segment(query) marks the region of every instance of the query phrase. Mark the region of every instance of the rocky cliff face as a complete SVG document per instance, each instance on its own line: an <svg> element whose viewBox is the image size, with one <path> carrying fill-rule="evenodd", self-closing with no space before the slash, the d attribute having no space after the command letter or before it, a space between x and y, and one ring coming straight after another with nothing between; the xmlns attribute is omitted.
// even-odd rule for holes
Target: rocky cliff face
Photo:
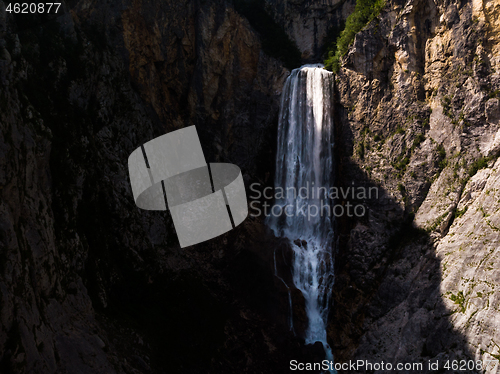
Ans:
<svg viewBox="0 0 500 374"><path fill-rule="evenodd" d="M340 360L351 357L390 362L457 359L489 360L498 358L498 330L495 322L498 317L499 299L496 290L500 278L496 266L500 233L498 229L498 192L495 187L498 167L498 96L500 81L498 73L498 26L497 22L498 2L476 2L390 1L378 19L358 34L337 78L339 96L338 115L342 125L338 132L344 182L379 187L384 198L365 202L370 209L366 218L345 225L339 257L336 305L331 334ZM491 365L487 372L498 372L500 367Z"/></svg>
<svg viewBox="0 0 500 374"><path fill-rule="evenodd" d="M324 51L325 44L334 41L329 38L333 31L339 31L342 24L354 9L355 1L335 0L310 0L306 1L302 0L266 0L267 8L277 22L283 27L285 31L292 40L296 42L297 46L302 53L303 60L309 62L319 62Z"/></svg>
<svg viewBox="0 0 500 374"><path fill-rule="evenodd" d="M292 351L300 346L297 341L278 344L283 326L271 323L273 279L271 269L258 270L264 261L244 244L246 236L254 234L252 221L239 237L227 236L195 251L180 251L169 216L163 212L146 213L135 208L128 180L127 161L129 153L148 140L180 127L196 124L208 161L234 162L242 168L246 182L269 179L273 146L280 90L287 75L280 63L261 53L259 38L229 4L222 2L126 2L74 1L63 3L59 15L8 15L1 1L0 39L1 157L0 191L1 255L0 372L23 373L199 372L201 366L207 371L233 373L244 361L253 373L261 366L273 368L286 346Z"/></svg>

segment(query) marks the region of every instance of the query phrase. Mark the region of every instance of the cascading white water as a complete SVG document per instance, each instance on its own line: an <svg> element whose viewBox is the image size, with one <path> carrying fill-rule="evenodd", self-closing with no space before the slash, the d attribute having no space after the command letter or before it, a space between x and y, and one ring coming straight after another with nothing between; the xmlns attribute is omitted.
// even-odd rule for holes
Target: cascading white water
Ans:
<svg viewBox="0 0 500 374"><path fill-rule="evenodd" d="M333 244L333 232L330 212L325 206L331 204L326 193L333 185L333 122L332 113L333 91L333 74L323 69L321 65L305 65L300 68L293 70L286 82L283 90L279 120L275 188L284 191L282 198L276 197L275 204L280 206L284 213L279 216L269 216L267 222L277 236L283 236L289 239L294 252L293 271L294 285L303 293L308 319L308 327L305 338L308 345L318 341L323 343L328 358L333 359L332 354L327 342L326 328L329 309L331 289L334 281L332 248Z"/></svg>

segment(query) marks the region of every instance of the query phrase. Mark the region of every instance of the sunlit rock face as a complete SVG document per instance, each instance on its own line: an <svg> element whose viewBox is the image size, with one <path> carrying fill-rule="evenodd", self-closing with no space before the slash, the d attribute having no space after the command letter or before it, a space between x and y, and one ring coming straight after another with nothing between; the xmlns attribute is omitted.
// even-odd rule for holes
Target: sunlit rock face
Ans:
<svg viewBox="0 0 500 374"><path fill-rule="evenodd" d="M338 137L344 159L341 176L345 184L356 183L379 186L385 197L366 202L372 208L366 219L352 221L344 227L344 252L337 257L335 309L330 332L339 342L337 357L352 357L396 362L405 361L456 359L487 360L498 356L498 331L494 321L498 319L499 299L495 292L500 278L499 272L492 264L498 262L498 190L491 186L496 183L499 151L498 91L500 87L497 17L491 17L491 12L499 6L496 2L474 2L390 1L377 19L358 33L337 77L341 129ZM334 322L340 319L353 321L349 326ZM492 364L487 372L496 373L499 369ZM338 302L348 307L344 313Z"/></svg>

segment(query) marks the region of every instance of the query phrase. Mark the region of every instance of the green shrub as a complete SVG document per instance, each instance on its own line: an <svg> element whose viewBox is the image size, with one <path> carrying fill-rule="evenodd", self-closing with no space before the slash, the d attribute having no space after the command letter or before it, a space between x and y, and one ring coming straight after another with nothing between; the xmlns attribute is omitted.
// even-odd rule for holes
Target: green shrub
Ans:
<svg viewBox="0 0 500 374"><path fill-rule="evenodd" d="M327 55L324 64L326 69L337 73L340 67L340 60L347 52L350 45L354 40L356 34L364 28L367 24L378 16L385 5L385 0L357 0L355 8L352 14L347 18L344 29L340 34L335 42L328 49Z"/></svg>
<svg viewBox="0 0 500 374"><path fill-rule="evenodd" d="M445 159L443 159L439 161L438 165L438 169L441 171L445 169L448 164L448 161Z"/></svg>
<svg viewBox="0 0 500 374"><path fill-rule="evenodd" d="M458 295L451 294L449 298L456 304L460 307L460 311L463 313L465 313L466 309L466 303L465 296L462 291L460 291L456 294Z"/></svg>
<svg viewBox="0 0 500 374"><path fill-rule="evenodd" d="M500 94L500 90L496 89L498 90L490 91L488 95L489 95L489 98L495 98L499 96Z"/></svg>
<svg viewBox="0 0 500 374"><path fill-rule="evenodd" d="M404 171L409 163L410 162L409 157L404 157L396 164L396 168L399 170L403 170Z"/></svg>
<svg viewBox="0 0 500 374"><path fill-rule="evenodd" d="M397 176L399 178L403 176L406 170L406 169L410 162L410 158L401 154L393 164L393 167L398 170Z"/></svg>
<svg viewBox="0 0 500 374"><path fill-rule="evenodd" d="M359 158L363 160L365 155L365 147L364 140L362 140L359 144L357 149L357 153L359 157Z"/></svg>
<svg viewBox="0 0 500 374"><path fill-rule="evenodd" d="M398 126L394 133L395 135L404 134L405 132L405 130L401 127Z"/></svg>
<svg viewBox="0 0 500 374"><path fill-rule="evenodd" d="M425 135L421 133L420 133L418 134L417 134L413 142L412 148L411 146L412 151L418 147L425 139Z"/></svg>
<svg viewBox="0 0 500 374"><path fill-rule="evenodd" d="M459 210L455 210L455 216L456 218L460 218L467 212L468 206L465 206L463 209Z"/></svg>
<svg viewBox="0 0 500 374"><path fill-rule="evenodd" d="M438 154L440 159L442 159L446 158L446 152L445 148L441 145L440 144L437 148Z"/></svg>
<svg viewBox="0 0 500 374"><path fill-rule="evenodd" d="M469 169L468 173L470 177L474 176L478 171L482 169L487 167L488 165L489 158L483 157L481 157L473 163Z"/></svg>
<svg viewBox="0 0 500 374"><path fill-rule="evenodd" d="M448 117L453 120L454 118L452 111L452 98L451 98L447 95L443 97L441 100L441 104L443 108L443 113Z"/></svg>

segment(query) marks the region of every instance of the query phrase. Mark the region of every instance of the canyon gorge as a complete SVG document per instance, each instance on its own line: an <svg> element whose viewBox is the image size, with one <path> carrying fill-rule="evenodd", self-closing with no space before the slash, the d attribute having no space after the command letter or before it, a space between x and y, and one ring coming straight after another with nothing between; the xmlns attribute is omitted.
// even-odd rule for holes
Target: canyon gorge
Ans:
<svg viewBox="0 0 500 374"><path fill-rule="evenodd" d="M13 14L5 11L10 2L0 1L0 373L289 373L290 360L319 363L326 356L321 337L309 339L305 294L294 281L293 261L307 243L276 236L264 216L251 217L224 236L181 250L169 212L144 212L135 206L128 177L127 156L141 144L172 130L195 125L207 160L239 165L251 201L250 185L258 184L260 189L275 186L281 103L291 71L305 64L321 63L357 5L354 0L180 0L72 0L63 2L57 14ZM322 72L331 78L331 92L322 96L332 117L326 136L333 145L325 166L333 175L324 184L378 189L377 198L346 198L339 202L361 204L367 209L363 217L340 216L332 224L334 235L325 240L333 261L323 330L335 361L412 362L500 359L500 272L498 268L500 233L500 0L387 0L379 14L357 33L336 73ZM469 372L500 373L500 363Z"/></svg>

